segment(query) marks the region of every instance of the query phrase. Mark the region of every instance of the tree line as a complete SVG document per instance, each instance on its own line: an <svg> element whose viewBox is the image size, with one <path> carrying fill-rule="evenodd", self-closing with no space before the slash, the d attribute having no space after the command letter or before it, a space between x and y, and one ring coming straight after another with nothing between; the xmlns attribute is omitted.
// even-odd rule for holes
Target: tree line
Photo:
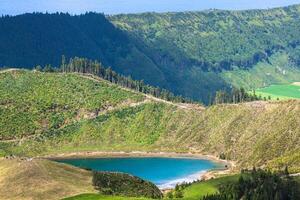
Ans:
<svg viewBox="0 0 300 200"><path fill-rule="evenodd" d="M296 200L300 199L300 186L298 182L289 175L287 167L284 172L277 174L266 171L260 169L256 170L255 168L252 170L242 170L239 180L237 182L229 183L219 186L219 194L208 195L202 199L205 200L238 200L242 199L247 200Z"/></svg>
<svg viewBox="0 0 300 200"><path fill-rule="evenodd" d="M248 92L243 88L232 88L231 91L221 90L222 91L217 91L215 96L213 100L210 101L210 105L215 104L235 103L249 102L253 101L264 100L268 100L264 97L263 99L261 96L257 96L254 90L252 94ZM271 98L269 97L268 99L270 100Z"/></svg>
<svg viewBox="0 0 300 200"><path fill-rule="evenodd" d="M37 66L36 70L40 71L51 72L75 73L90 74L95 75L110 82L142 93L151 95L155 97L174 102L179 103L200 103L189 98L183 97L180 95L176 95L168 90L157 87L151 86L147 84L142 80L135 80L130 77L132 76L125 76L118 73L114 71L109 67L107 68L103 66L101 62L84 58L74 57L67 60L65 56L62 56L61 64L59 68L55 68L50 65L51 64L45 65L43 69L41 66ZM262 97L255 94L254 90L252 94L248 92L243 88L237 88L233 87L230 91L224 90L217 91L215 95L210 98L209 105L223 104L230 103L239 103L255 101L262 100L270 100L272 97Z"/></svg>
<svg viewBox="0 0 300 200"><path fill-rule="evenodd" d="M52 72L57 71L65 73L74 73L72 72L87 74L91 74L97 76L110 82L142 93L151 95L155 97L174 102L179 103L197 103L189 98L185 98L180 95L176 95L166 89L162 89L158 87L151 86L147 84L142 80L133 80L130 76L126 76L119 74L111 69L111 67L107 68L103 66L101 62L95 60L91 60L84 58L74 57L67 60L65 56L62 56L61 64L59 68L54 68L50 65L46 65L43 70L41 66L36 66L36 70L48 72Z"/></svg>

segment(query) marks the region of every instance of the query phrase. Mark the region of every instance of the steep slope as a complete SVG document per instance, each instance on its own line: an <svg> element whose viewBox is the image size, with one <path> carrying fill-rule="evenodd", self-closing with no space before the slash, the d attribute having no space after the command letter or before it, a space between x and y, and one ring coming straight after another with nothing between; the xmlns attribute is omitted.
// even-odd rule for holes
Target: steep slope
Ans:
<svg viewBox="0 0 300 200"><path fill-rule="evenodd" d="M67 165L46 160L33 159L33 160L4 159L0 159L0 199L18 199L22 200L26 199L30 200L39 199L58 199L82 193L89 193L96 192L92 185L92 173L88 171L77 168Z"/></svg>
<svg viewBox="0 0 300 200"><path fill-rule="evenodd" d="M106 85L108 90L115 92L98 97L99 102L104 98L113 97L117 94L128 94L119 100L117 104L93 117L76 118L58 127L46 126L29 134L23 134L30 121L16 116L22 115L33 116L46 116L57 111L50 109L35 109L36 105L32 103L44 98L55 88L61 88L57 85L61 83L58 78L62 76L77 81L67 81L65 88L76 88L80 85L85 85L85 91L95 89L94 95L102 94L102 89L96 90L95 88L98 84L105 85L104 81L87 79L83 76L78 74L64 74L27 72L19 71L5 73L0 82L1 93L2 97L1 112L10 114L1 115L0 127L2 131L0 136L6 139L0 142L0 154L10 154L36 156L79 151L133 151L138 150L151 151L194 152L206 154L212 154L217 156L224 154L227 159L235 160L241 166L269 166L274 169L289 165L291 171L300 171L299 151L300 147L300 118L299 114L300 102L296 100L277 102L257 102L229 105L218 105L203 109L195 105L188 105L174 104L148 97L137 99L135 103L123 103L125 99L133 99L139 95L112 85ZM70 108L82 106L82 102L88 102L89 96L75 97L78 95L63 98L59 105ZM29 98L26 92L26 88L32 88L31 93L41 95L33 95ZM27 104L27 109L20 109L25 106L16 99L21 99L25 102L31 101ZM37 80L45 80L38 88L33 87ZM27 80L26 84L6 84L12 81L21 83L21 80ZM57 84L47 84L54 78L58 80ZM8 115L11 120L4 120ZM77 97L82 101L76 103ZM69 104L71 99L74 105ZM33 121L38 126L38 121ZM76 113L76 109L72 111Z"/></svg>
<svg viewBox="0 0 300 200"><path fill-rule="evenodd" d="M287 83L299 81L300 73L299 65L300 5L266 10L236 11L225 11L213 10L202 12L163 13L149 13L130 15L104 16L100 14L90 13L78 16L71 16L67 14L28 14L11 17L0 17L0 66L32 66L50 64L56 66L60 64L61 56L64 55L68 58L76 56L99 60L106 66L111 66L113 70L126 75L131 75L134 79L143 80L149 84L168 89L174 93L200 100L207 104L217 90L230 89L232 85L238 87L242 86L248 89L255 88L277 83Z"/></svg>
<svg viewBox="0 0 300 200"><path fill-rule="evenodd" d="M193 66L201 67L205 69L222 70L227 70L235 66L242 68L250 68L254 64L268 57L278 50L283 49L287 51L294 61L298 62L297 55L299 44L299 29L300 5L266 10L232 11L211 10L203 12L163 13L152 13L121 15L111 16L110 20L123 29L131 32L134 36L143 40L152 48L164 53L172 58L176 62L184 66Z"/></svg>
<svg viewBox="0 0 300 200"><path fill-rule="evenodd" d="M32 14L26 14L13 17L0 17L0 66L27 67L32 68L38 65L52 64L54 66L60 66L62 54L69 58L77 56L100 60L106 66L111 66L114 70L126 75L130 75L136 79L144 79L151 84L164 86L166 83L162 73L152 61L142 52L136 47L135 43L131 41L125 33L117 28L106 19L104 15L92 13L76 16L72 16L68 14L44 14L36 13Z"/></svg>
<svg viewBox="0 0 300 200"><path fill-rule="evenodd" d="M133 103L143 101L144 97L142 95L127 91L121 89L104 81L100 82L93 81L74 74L51 74L18 70L5 73L0 73L0 110L1 114L0 119L0 123L6 126L1 126L0 135L0 139L16 139L40 133L49 129L55 129L63 127L71 123L84 119L94 118L109 108Z"/></svg>
<svg viewBox="0 0 300 200"><path fill-rule="evenodd" d="M296 81L300 76L299 61L300 5L287 7L265 10L235 11L228 11L210 10L205 12L157 13L134 14L110 16L109 19L117 26L130 33L131 37L144 42L146 47L155 50L146 54L167 73L174 75L167 80L172 83L169 89L194 98L199 98L207 102L208 96L203 95L221 88L226 88L231 85L251 89L277 83L284 83ZM176 68L181 75L174 76ZM179 81L179 85L175 84Z"/></svg>

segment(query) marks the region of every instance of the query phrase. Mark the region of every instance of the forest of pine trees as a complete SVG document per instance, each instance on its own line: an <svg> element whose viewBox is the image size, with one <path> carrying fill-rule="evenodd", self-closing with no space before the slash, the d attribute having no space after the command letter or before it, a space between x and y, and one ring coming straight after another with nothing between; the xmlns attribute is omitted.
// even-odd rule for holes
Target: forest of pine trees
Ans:
<svg viewBox="0 0 300 200"><path fill-rule="evenodd" d="M119 74L114 71L109 67L108 68L104 67L101 63L97 61L93 61L85 58L78 58L80 57L71 58L67 61L65 56L62 56L62 60L61 65L59 69L52 68L50 65L46 65L43 70L46 72L52 72L57 70L64 73L76 72L77 73L83 73L95 75L112 83L119 85L123 87L129 88L142 93L147 94L153 95L155 97L163 99L169 101L180 103L190 103L195 102L190 99L184 98L181 96L177 96L167 90L145 84L143 80L133 80L130 76L128 77ZM41 70L41 66L37 66L36 69Z"/></svg>
<svg viewBox="0 0 300 200"><path fill-rule="evenodd" d="M255 167L252 171L243 170L239 179L237 182L223 185L219 188L220 193L213 195L209 195L203 198L205 200L238 200L242 199L247 200L296 200L300 199L300 188L299 184L291 177L289 175L287 168L284 172L280 174L276 174L266 171L260 169L256 170Z"/></svg>
<svg viewBox="0 0 300 200"><path fill-rule="evenodd" d="M265 100L267 99L263 99L261 96L257 96L254 90L254 93L252 94L248 93L244 88L237 89L239 88L234 88L229 92L225 91L217 91L214 100L209 104L215 104L234 103L238 103L254 101L261 100Z"/></svg>
<svg viewBox="0 0 300 200"><path fill-rule="evenodd" d="M68 60L63 55L60 68L53 68L50 64L43 67L37 65L36 70L40 71L51 72L57 71L65 73L73 73L71 72L90 74L95 75L110 82L145 94L149 94L155 97L174 102L179 103L200 103L191 99L180 96L175 95L171 92L167 90L145 84L143 80L134 80L130 77L118 74L109 67L107 68L103 66L100 62L91 60L84 58L75 57ZM266 100L261 97L256 95L255 92L252 94L248 93L244 88L234 88L230 91L222 90L216 92L215 96L210 100L209 105L231 103L238 103L254 101L261 100Z"/></svg>

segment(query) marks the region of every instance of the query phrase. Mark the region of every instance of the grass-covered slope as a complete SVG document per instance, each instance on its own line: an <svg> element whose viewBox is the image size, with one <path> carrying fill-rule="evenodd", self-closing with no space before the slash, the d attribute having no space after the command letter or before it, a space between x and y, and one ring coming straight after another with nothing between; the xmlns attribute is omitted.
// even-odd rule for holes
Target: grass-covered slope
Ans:
<svg viewBox="0 0 300 200"><path fill-rule="evenodd" d="M127 199L138 200L146 199L145 196L156 198L160 198L162 194L158 188L153 184L136 177L127 174L103 172L93 172L57 162L44 159L29 159L7 158L9 159L0 158L0 199L29 200L38 200L43 199L52 200L64 198L81 194L89 194L87 195L80 195L71 199L99 199L118 199L123 200ZM102 193L111 193L106 195ZM137 196L141 198L133 198Z"/></svg>
<svg viewBox="0 0 300 200"><path fill-rule="evenodd" d="M235 175L231 176L226 176L206 181L202 181L198 183L194 183L191 185L185 188L183 191L184 200L196 200L201 199L206 196L209 195L218 193L219 187L223 184L227 184L233 182L237 182L239 178L239 175Z"/></svg>
<svg viewBox="0 0 300 200"><path fill-rule="evenodd" d="M77 168L67 165L46 160L33 159L33 160L4 159L0 159L0 199L11 199L20 200L29 199L33 200L46 199L59 199L64 197L73 196L82 193L92 193L96 192L92 185L92 173L88 171Z"/></svg>
<svg viewBox="0 0 300 200"><path fill-rule="evenodd" d="M18 139L32 135L36 135L46 130L54 129L58 129L69 124L82 119L93 118L110 107L114 107L123 103L130 103L142 100L144 96L123 90L115 86L105 82L97 82L84 78L79 75L69 74L50 74L37 72L23 71L15 71L0 73L0 122L1 126L0 135L0 139L5 140L14 139Z"/></svg>
<svg viewBox="0 0 300 200"><path fill-rule="evenodd" d="M260 88L275 84L288 84L299 81L300 77L300 68L296 65L290 61L289 55L285 52L280 51L274 54L268 58L268 61L261 61L256 64L251 68L247 70L243 70L236 68L232 70L228 71L223 71L220 76L228 83L230 83L236 87L243 87L249 90L257 89Z"/></svg>
<svg viewBox="0 0 300 200"><path fill-rule="evenodd" d="M261 96L266 97L270 96L272 99L300 99L300 85L295 83L294 84L276 85L272 85L268 87L256 90L256 94Z"/></svg>
<svg viewBox="0 0 300 200"><path fill-rule="evenodd" d="M265 10L237 11L225 11L213 10L201 12L163 13L149 13L128 15L105 16L101 14L89 13L78 16L73 16L66 14L44 14L38 13L7 17L0 17L0 66L34 67L40 65L51 64L55 66L60 65L61 56L65 55L67 59L74 56L84 57L102 62L104 66L111 66L113 70L121 74L130 75L137 80L143 80L147 83L167 89L174 93L202 101L207 104L216 91L223 89L229 89L232 85L249 89L275 84L289 83L299 81L300 69L299 46L300 36L300 7L297 5L288 7Z"/></svg>
<svg viewBox="0 0 300 200"><path fill-rule="evenodd" d="M8 140L0 142L2 154L10 154L35 156L80 151L133 151L137 150L152 151L190 152L207 153L216 155L225 154L226 159L236 160L240 166L267 166L276 169L288 165L291 172L300 170L299 152L300 148L300 102L296 100L277 102L255 102L232 105L218 105L202 110L192 105L186 107L149 99L145 102L141 96L113 86L106 85L109 91L116 94L107 93L115 97L122 94L118 102L124 106L116 106L111 99L105 101L115 106L105 112L99 112L97 116L70 120L62 126L56 127L45 127L38 132L23 135L22 140L18 133L15 124L25 128L30 124L15 117L4 121L6 114L4 115L0 125L3 131L0 137L10 139L14 138L17 140ZM35 109L36 104L28 104L29 109L23 110L17 109L11 110L11 107L22 108L22 101L38 102L37 100L45 98L53 88L60 88L55 84L46 86L40 85L39 89L43 91L41 95L25 96L26 92L10 93L20 87L28 87L35 82L35 76L47 83L54 77L58 80L60 76L74 78L75 82L69 82L69 88L76 88L79 82L83 85L89 83L94 86L105 83L91 80L76 74L49 74L29 72L11 72L4 75L7 79L1 82L0 88L4 87L8 82L22 80L31 77L24 85L11 84L1 95L11 100L1 104L1 112L5 113L10 112L12 116L18 116L20 112L25 115L32 116L31 110ZM88 96L82 96L78 94L69 99L64 99L59 103L60 107L76 108L86 105L75 101L77 97L84 102L88 101ZM46 116L56 111L46 109L33 112L37 116ZM140 102L132 104L121 103L130 99ZM101 94L102 89L94 91L94 95ZM38 93L38 89L32 89L31 94ZM14 103L14 99L24 99ZM109 97L105 95L96 100ZM75 104L71 107L69 101ZM72 119L78 115L74 114Z"/></svg>

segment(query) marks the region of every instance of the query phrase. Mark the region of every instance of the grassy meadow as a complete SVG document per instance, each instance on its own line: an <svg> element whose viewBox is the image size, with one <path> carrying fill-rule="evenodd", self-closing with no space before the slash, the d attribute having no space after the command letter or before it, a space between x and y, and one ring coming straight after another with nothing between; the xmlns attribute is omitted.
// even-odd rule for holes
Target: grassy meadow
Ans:
<svg viewBox="0 0 300 200"><path fill-rule="evenodd" d="M256 90L256 94L266 98L271 97L272 100L276 100L295 99L300 99L300 85L292 84L287 84L283 85L272 85L268 87L263 88Z"/></svg>
<svg viewBox="0 0 300 200"><path fill-rule="evenodd" d="M197 200L203 198L204 196L214 194L218 192L218 187L223 184L226 183L238 181L239 175L233 175L231 176L226 176L197 183L195 183L188 187L183 190L184 200Z"/></svg>

